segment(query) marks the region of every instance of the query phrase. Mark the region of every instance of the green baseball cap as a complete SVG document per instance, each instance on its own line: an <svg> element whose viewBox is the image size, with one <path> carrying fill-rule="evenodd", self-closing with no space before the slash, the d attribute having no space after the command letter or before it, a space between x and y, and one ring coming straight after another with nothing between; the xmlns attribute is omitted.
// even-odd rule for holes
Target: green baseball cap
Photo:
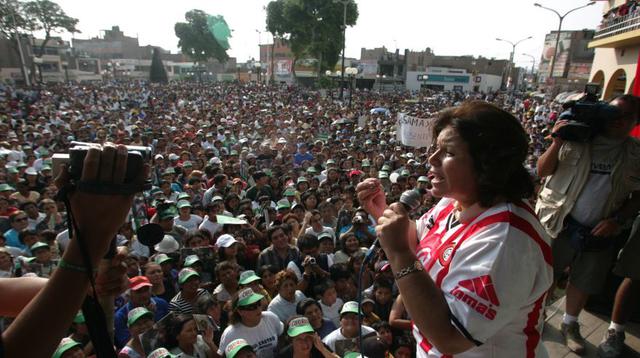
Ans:
<svg viewBox="0 0 640 358"><path fill-rule="evenodd" d="M177 204L177 208L180 209L186 207L191 207L191 205L189 201L185 200L179 200Z"/></svg>
<svg viewBox="0 0 640 358"><path fill-rule="evenodd" d="M408 170L404 169L400 172L401 177L402 176L410 176L410 172Z"/></svg>
<svg viewBox="0 0 640 358"><path fill-rule="evenodd" d="M261 294L258 294L254 292L251 288L246 288L242 290L241 290L238 295L238 300L236 305L236 309L237 307L250 305L261 300L261 299L265 297Z"/></svg>
<svg viewBox="0 0 640 358"><path fill-rule="evenodd" d="M144 307L136 307L128 312L127 319L127 326L130 327L134 324L140 319L144 317L148 317L153 319L153 313L146 308Z"/></svg>
<svg viewBox="0 0 640 358"><path fill-rule="evenodd" d="M156 263L157 264L161 264L170 261L174 260L166 254L162 253L157 255L154 260Z"/></svg>
<svg viewBox="0 0 640 358"><path fill-rule="evenodd" d="M184 192L183 192L179 194L177 198L178 200L179 201L183 199L191 198L191 197L188 193Z"/></svg>
<svg viewBox="0 0 640 358"><path fill-rule="evenodd" d="M315 167L312 166L308 168L307 171L309 173L317 173L317 171Z"/></svg>
<svg viewBox="0 0 640 358"><path fill-rule="evenodd" d="M366 358L366 356L362 356L361 353L357 352L346 352L343 357L344 358Z"/></svg>
<svg viewBox="0 0 640 358"><path fill-rule="evenodd" d="M200 262L200 260L198 256L196 255L190 255L186 257L184 263L184 267L189 267L198 262Z"/></svg>
<svg viewBox="0 0 640 358"><path fill-rule="evenodd" d="M191 161L185 161L182 166L185 167L192 167L193 165Z"/></svg>
<svg viewBox="0 0 640 358"><path fill-rule="evenodd" d="M278 201L277 206L277 210L288 209L292 208L288 200L287 199L283 199L285 200Z"/></svg>
<svg viewBox="0 0 640 358"><path fill-rule="evenodd" d="M421 176L416 180L419 182L428 182L428 178L425 176Z"/></svg>
<svg viewBox="0 0 640 358"><path fill-rule="evenodd" d="M283 196L295 196L295 189L290 187L289 187L284 190Z"/></svg>
<svg viewBox="0 0 640 358"><path fill-rule="evenodd" d="M82 344L70 338L66 337L61 340L61 341L53 355L52 358L61 358L64 354L65 353L70 350L77 347L82 347Z"/></svg>
<svg viewBox="0 0 640 358"><path fill-rule="evenodd" d="M50 250L50 246L48 244L41 242L37 242L31 246L30 249L30 250L33 254L36 250L45 248Z"/></svg>
<svg viewBox="0 0 640 358"><path fill-rule="evenodd" d="M252 348L245 339L240 338L234 340L229 343L225 349L225 357L228 358L234 358L237 354L239 352L243 349L248 348L246 347Z"/></svg>
<svg viewBox="0 0 640 358"><path fill-rule="evenodd" d="M173 354L172 354L165 348L161 347L151 352L147 357L148 358L174 358L178 356Z"/></svg>
<svg viewBox="0 0 640 358"><path fill-rule="evenodd" d="M173 218L178 215L177 208L173 205L169 205L171 206L167 206L163 211L158 212L158 217L160 220L164 220L169 218Z"/></svg>
<svg viewBox="0 0 640 358"><path fill-rule="evenodd" d="M5 184L0 184L0 192L9 191L15 191L15 188L14 188L8 184L4 183Z"/></svg>
<svg viewBox="0 0 640 358"><path fill-rule="evenodd" d="M17 168L16 167L12 167L8 169L8 173L11 174L17 174L19 172Z"/></svg>
<svg viewBox="0 0 640 358"><path fill-rule="evenodd" d="M77 313L73 320L73 323L77 324L81 324L85 323L85 318L82 312L81 311Z"/></svg>
<svg viewBox="0 0 640 358"><path fill-rule="evenodd" d="M178 282L181 286L182 285L193 276L200 278L200 274L196 271L194 269L190 268L186 267L188 268L184 268L179 272L178 277Z"/></svg>
<svg viewBox="0 0 640 358"><path fill-rule="evenodd" d="M288 325L287 334L290 337L295 337L301 334L306 333L313 333L315 332L308 319L309 318L302 316L304 317L299 317L291 320Z"/></svg>
<svg viewBox="0 0 640 358"><path fill-rule="evenodd" d="M345 302L340 312L341 317L343 314L348 313L362 314L362 313L357 302L353 301Z"/></svg>
<svg viewBox="0 0 640 358"><path fill-rule="evenodd" d="M389 174L385 171L380 171L378 174L378 178L381 179L385 179L389 178Z"/></svg>
<svg viewBox="0 0 640 358"><path fill-rule="evenodd" d="M175 174L175 169L172 167L170 167L166 169L165 170L162 175Z"/></svg>
<svg viewBox="0 0 640 358"><path fill-rule="evenodd" d="M384 164L381 169L383 171L387 171L387 172L391 170L391 168L388 164Z"/></svg>
<svg viewBox="0 0 640 358"><path fill-rule="evenodd" d="M365 159L363 160L362 161L361 166L364 167L370 167L371 165L369 160Z"/></svg>
<svg viewBox="0 0 640 358"><path fill-rule="evenodd" d="M304 182L308 182L308 180L304 177L299 177L297 180L297 184Z"/></svg>
<svg viewBox="0 0 640 358"><path fill-rule="evenodd" d="M327 165L332 164L336 164L335 160L333 159L328 159L326 163Z"/></svg>
<svg viewBox="0 0 640 358"><path fill-rule="evenodd" d="M246 270L241 273L239 279L239 284L244 285L257 281L262 279L260 277L256 275L254 270Z"/></svg>

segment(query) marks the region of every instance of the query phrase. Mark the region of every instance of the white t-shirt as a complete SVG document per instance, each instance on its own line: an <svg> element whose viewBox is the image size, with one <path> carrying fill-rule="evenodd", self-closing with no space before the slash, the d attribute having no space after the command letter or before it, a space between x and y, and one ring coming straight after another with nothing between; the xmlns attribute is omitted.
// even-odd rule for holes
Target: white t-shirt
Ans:
<svg viewBox="0 0 640 358"><path fill-rule="evenodd" d="M258 325L254 327L248 327L240 323L229 325L223 332L220 341L218 352L219 356L223 354L225 349L231 341L240 338L245 339L253 348L258 358L272 358L276 356L276 352L278 340L278 336L283 332L284 326L277 316L270 312L266 311L262 313L262 317Z"/></svg>
<svg viewBox="0 0 640 358"><path fill-rule="evenodd" d="M204 229L208 230L211 234L211 235L215 235L216 233L222 229L222 225L219 224L215 222L208 220L208 216L205 217L205 218L199 226L198 228L200 229Z"/></svg>
<svg viewBox="0 0 640 358"><path fill-rule="evenodd" d="M452 314L456 319L451 322L464 335L481 345L455 356L460 358L477 357L523 357L527 356L546 357L546 351L541 343L542 315L545 295L552 282L551 250L549 244L549 238L528 204L524 202L498 204L489 209L467 224L449 225L454 209L454 201L446 198L416 222L419 241L416 254L435 283L442 291ZM413 333L417 343L417 357L442 357L441 353L413 326Z"/></svg>
<svg viewBox="0 0 640 358"><path fill-rule="evenodd" d="M322 340L331 350L340 356L343 356L346 352L355 350L352 348L357 348L357 338L346 338L342 333L342 328L338 328L326 336ZM363 336L365 336L376 331L370 327L363 325L362 328L362 332Z"/></svg>
<svg viewBox="0 0 640 358"><path fill-rule="evenodd" d="M300 291L296 289L294 300L294 302L287 301L279 294L271 300L269 304L267 310L275 314L282 322L284 322L291 317L296 314L296 307L297 303L307 297Z"/></svg>
<svg viewBox="0 0 640 358"><path fill-rule="evenodd" d="M614 166L617 162L623 148L621 140L613 140L600 136L596 136L591 144L591 169L587 180L571 211L570 215L578 222L588 227L595 227L602 219L604 208L608 201L609 196L612 190L612 174Z"/></svg>
<svg viewBox="0 0 640 358"><path fill-rule="evenodd" d="M193 230L198 229L198 226L202 223L203 219L203 218L197 215L193 214L191 214L189 219L185 221L181 220L179 216L174 217L174 225L178 225L183 227L188 230Z"/></svg>
<svg viewBox="0 0 640 358"><path fill-rule="evenodd" d="M330 306L325 305L322 301L318 301L322 309L323 317L332 321L336 326L340 326L340 310L344 303L341 298L337 298L335 303Z"/></svg>

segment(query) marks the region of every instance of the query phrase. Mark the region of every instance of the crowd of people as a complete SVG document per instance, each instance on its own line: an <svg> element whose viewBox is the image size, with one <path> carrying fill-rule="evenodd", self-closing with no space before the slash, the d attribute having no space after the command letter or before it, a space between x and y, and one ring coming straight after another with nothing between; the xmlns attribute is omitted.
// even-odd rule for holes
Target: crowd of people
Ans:
<svg viewBox="0 0 640 358"><path fill-rule="evenodd" d="M127 247L126 271L129 281L128 290L116 299L114 340L120 357L327 357L346 356L363 348L366 357L411 357L417 355L415 328L399 292L392 260L380 249L368 258L368 249L375 240L378 217L363 202L363 185L373 178L381 185L385 203L396 203L404 191L416 189L420 194L420 206L410 214L414 220L443 208L432 188L434 176L428 172L438 147L415 148L402 145L396 138L395 117L402 112L421 118L432 118L443 109L476 100L491 102L516 118L525 131L527 148L521 153L536 190L543 184L537 170L538 160L551 144L560 108L547 100L509 97L496 94L424 93L356 91L349 106L318 92L294 87L239 83L172 83L164 85L116 82L108 84L52 85L29 91L1 85L0 91L0 225L4 234L0 240L0 277L37 276L47 278L58 269L60 257L69 244L66 209L52 180L61 166L52 158L55 153L67 153L73 141L108 143L150 147L151 189L136 196L128 217L117 234L117 246ZM67 338L61 342L54 357L92 356L93 349L82 312L74 319ZM137 229L148 223L158 223L165 234L157 244L148 246L137 239ZM540 279L534 293L546 292L545 280ZM3 331L12 323L9 317L2 319ZM359 283L364 297L359 305Z"/></svg>

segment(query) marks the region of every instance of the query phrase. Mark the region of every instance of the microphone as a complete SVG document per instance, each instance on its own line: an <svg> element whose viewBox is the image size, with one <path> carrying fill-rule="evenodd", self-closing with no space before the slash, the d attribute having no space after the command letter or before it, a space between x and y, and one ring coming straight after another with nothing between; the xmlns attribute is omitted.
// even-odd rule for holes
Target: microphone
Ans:
<svg viewBox="0 0 640 358"><path fill-rule="evenodd" d="M413 190L408 190L402 193L399 199L399 202L404 208L407 212L411 212L419 207L421 203L421 193L415 189L411 189ZM376 251L379 246L379 240L377 237L374 242L370 247L367 252L363 261L363 265L371 261Z"/></svg>

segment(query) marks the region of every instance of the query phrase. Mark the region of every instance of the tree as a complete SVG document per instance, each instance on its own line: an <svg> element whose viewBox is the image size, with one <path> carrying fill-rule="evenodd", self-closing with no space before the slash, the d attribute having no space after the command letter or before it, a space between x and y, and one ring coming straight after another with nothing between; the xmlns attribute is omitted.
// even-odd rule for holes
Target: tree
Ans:
<svg viewBox="0 0 640 358"><path fill-rule="evenodd" d="M267 7L267 28L271 33L276 33L281 37L285 35L289 37L289 44L294 55L294 66L297 59L306 55L314 56L318 61L318 74L323 73L327 69L333 68L338 61L343 45L343 14L344 8L342 3L329 0L273 0ZM347 11L346 26L354 26L358 17L358 7L354 0L350 0L347 4Z"/></svg>
<svg viewBox="0 0 640 358"><path fill-rule="evenodd" d="M18 46L18 42L28 43L28 33L32 32L36 27L33 19L26 14L23 3L10 0L0 0L0 36L11 40L10 44L14 52L18 55L20 54ZM20 69L25 82L28 83L28 76L22 56L20 56Z"/></svg>
<svg viewBox="0 0 640 358"><path fill-rule="evenodd" d="M186 54L196 62L201 63L206 63L209 59L214 58L220 62L225 63L229 57L226 52L226 50L216 39L210 30L207 23L209 15L201 10L194 9L185 14L186 23L182 22L175 24L174 30L176 35L179 39L178 46L183 54Z"/></svg>
<svg viewBox="0 0 640 358"><path fill-rule="evenodd" d="M27 16L31 18L35 25L35 30L43 30L45 33L45 37L38 50L37 55L41 57L44 53L44 49L51 38L52 33L66 31L72 33L77 33L81 32L76 27L78 19L68 16L62 8L57 4L48 0L36 0L25 3L24 9Z"/></svg>
<svg viewBox="0 0 640 358"><path fill-rule="evenodd" d="M157 83L166 83L168 80L166 71L161 58L159 48L154 48L153 52L151 65L150 70L150 81Z"/></svg>

